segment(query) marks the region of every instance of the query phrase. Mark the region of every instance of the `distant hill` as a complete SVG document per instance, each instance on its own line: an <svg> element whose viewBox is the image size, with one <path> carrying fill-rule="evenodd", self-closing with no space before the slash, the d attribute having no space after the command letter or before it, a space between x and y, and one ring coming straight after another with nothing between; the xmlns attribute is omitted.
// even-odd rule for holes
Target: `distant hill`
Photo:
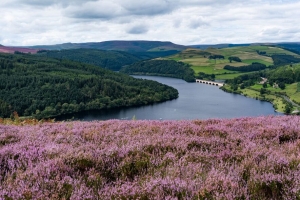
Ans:
<svg viewBox="0 0 300 200"><path fill-rule="evenodd" d="M88 48L93 49L109 50L130 51L136 52L155 51L166 51L175 50L180 51L186 49L187 47L182 45L178 45L171 42L153 41L121 41L116 40L116 41L93 42L87 43L68 43L53 45L49 45L33 46L29 48L40 49L54 50L69 49Z"/></svg>
<svg viewBox="0 0 300 200"><path fill-rule="evenodd" d="M279 46L286 49L291 51L297 54L300 54L300 42L296 43L279 43L278 46Z"/></svg>
<svg viewBox="0 0 300 200"><path fill-rule="evenodd" d="M252 44L211 44L211 45L209 44L207 45L190 45L190 47L195 48L202 49L204 50L208 48L223 48L232 47L245 46L249 46Z"/></svg>
<svg viewBox="0 0 300 200"><path fill-rule="evenodd" d="M139 57L126 52L118 51L108 51L96 49L70 49L68 50L63 50L57 51L59 50L47 51L40 51L37 55L43 56L60 59L66 60L70 60L88 64L90 64L98 66L115 71L119 71L121 67L125 65L129 65L135 62L142 60L143 59Z"/></svg>
<svg viewBox="0 0 300 200"><path fill-rule="evenodd" d="M35 49L20 47L9 47L1 45L0 46L0 53L13 53L17 51L23 53L38 53L36 52L39 50Z"/></svg>

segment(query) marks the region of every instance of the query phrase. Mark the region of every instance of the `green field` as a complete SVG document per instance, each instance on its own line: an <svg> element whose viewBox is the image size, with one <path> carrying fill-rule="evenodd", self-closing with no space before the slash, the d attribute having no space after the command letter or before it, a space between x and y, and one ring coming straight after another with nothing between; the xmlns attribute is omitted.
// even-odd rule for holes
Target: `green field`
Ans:
<svg viewBox="0 0 300 200"><path fill-rule="evenodd" d="M224 74L216 75L215 79L220 80L225 80L232 79L241 75L246 74L248 73L231 73L229 74Z"/></svg>
<svg viewBox="0 0 300 200"><path fill-rule="evenodd" d="M235 77L243 73L229 74L223 74L226 72L231 72L233 71L224 70L224 66L227 65L238 67L251 64L254 62L265 64L267 66L273 65L273 61L270 56L274 54L285 54L292 55L296 56L296 54L283 49L277 47L261 46L249 46L245 47L233 47L220 49L210 48L206 50L194 49L190 48L183 51L175 55L166 58L187 63L191 65L196 74L202 72L208 74L216 74L218 79L229 79ZM227 59L232 56L235 56L241 58L242 62L231 62ZM223 55L226 59L209 59L209 55ZM266 52L266 55L261 55L256 51L262 52Z"/></svg>

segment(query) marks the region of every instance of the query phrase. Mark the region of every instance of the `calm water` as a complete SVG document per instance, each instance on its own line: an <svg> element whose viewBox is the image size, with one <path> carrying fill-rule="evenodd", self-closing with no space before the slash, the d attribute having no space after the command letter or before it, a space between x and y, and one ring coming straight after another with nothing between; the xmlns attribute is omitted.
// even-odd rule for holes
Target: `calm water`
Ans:
<svg viewBox="0 0 300 200"><path fill-rule="evenodd" d="M199 83L188 83L182 80L172 78L148 76L133 76L137 78L150 79L176 88L179 92L179 98L174 100L152 105L137 107L125 108L102 111L92 111L75 114L67 116L63 119L73 118L86 121L95 120L122 119L131 119L135 116L136 119L147 119L151 120L164 119L172 120L189 119L227 118L232 118L250 116L283 115L274 111L272 104L238 95L224 92L217 87Z"/></svg>

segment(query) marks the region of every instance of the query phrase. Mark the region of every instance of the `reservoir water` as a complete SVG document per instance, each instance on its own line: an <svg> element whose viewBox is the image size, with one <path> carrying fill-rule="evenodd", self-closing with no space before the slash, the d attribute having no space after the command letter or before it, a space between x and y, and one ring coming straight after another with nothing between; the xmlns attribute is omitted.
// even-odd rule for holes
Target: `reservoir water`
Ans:
<svg viewBox="0 0 300 200"><path fill-rule="evenodd" d="M179 91L179 98L171 101L144 106L124 108L113 109L101 111L90 111L64 116L64 119L68 119L72 118L86 121L97 120L120 119L130 119L135 118L139 120L170 120L193 119L225 118L230 118L275 115L283 115L280 113L275 112L271 103L245 97L240 95L223 92L219 87L200 83L188 83L180 79L150 76L133 76L136 78L140 78L154 80L173 87Z"/></svg>

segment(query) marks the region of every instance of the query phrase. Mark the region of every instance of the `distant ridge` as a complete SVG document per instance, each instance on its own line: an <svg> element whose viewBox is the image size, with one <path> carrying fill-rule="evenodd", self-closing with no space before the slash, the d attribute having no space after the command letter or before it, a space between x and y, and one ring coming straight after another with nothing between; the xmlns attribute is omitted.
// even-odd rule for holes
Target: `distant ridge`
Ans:
<svg viewBox="0 0 300 200"><path fill-rule="evenodd" d="M138 41L140 40L134 41L126 41L117 40L113 41L94 42L84 43L66 43L54 45L46 45L32 46L28 48L41 49L51 50L72 49L86 48L95 49L108 50L129 51L135 52L156 51L167 51L174 50L181 51L187 48L186 46L175 44L171 42L165 41L143 41L145 40Z"/></svg>
<svg viewBox="0 0 300 200"><path fill-rule="evenodd" d="M34 49L21 47L9 47L1 45L0 46L0 53L15 53L17 51L23 53L37 53L38 49Z"/></svg>

